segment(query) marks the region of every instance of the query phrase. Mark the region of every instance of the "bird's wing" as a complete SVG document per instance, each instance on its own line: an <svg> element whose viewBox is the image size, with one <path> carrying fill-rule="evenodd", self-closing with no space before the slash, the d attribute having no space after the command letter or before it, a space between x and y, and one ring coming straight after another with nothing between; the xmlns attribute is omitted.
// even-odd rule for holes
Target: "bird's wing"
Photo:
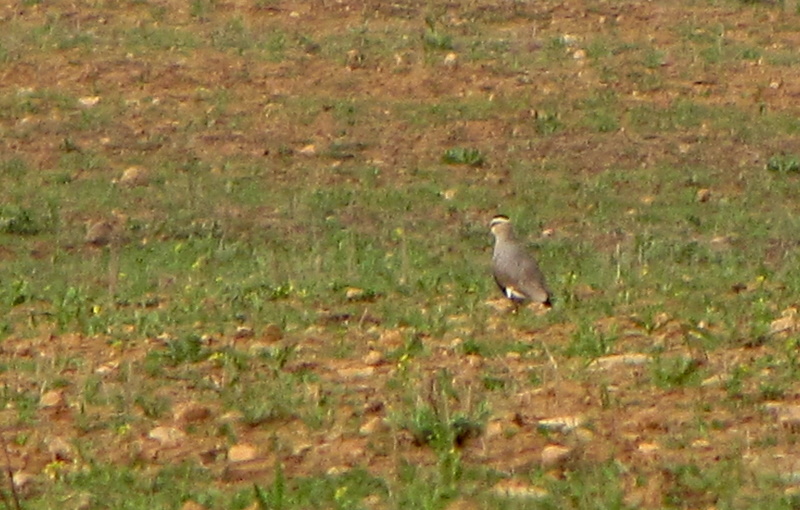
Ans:
<svg viewBox="0 0 800 510"><path fill-rule="evenodd" d="M529 296L529 299L542 303L548 303L550 298L550 292L547 286L544 276L539 267L535 259L528 257L522 263L519 269L522 276L520 283L520 289Z"/></svg>
<svg viewBox="0 0 800 510"><path fill-rule="evenodd" d="M542 303L549 303L550 292L546 285L544 277L535 259L522 246L516 245L508 248L501 258L495 261L494 270L495 280L509 299L524 300L528 299Z"/></svg>

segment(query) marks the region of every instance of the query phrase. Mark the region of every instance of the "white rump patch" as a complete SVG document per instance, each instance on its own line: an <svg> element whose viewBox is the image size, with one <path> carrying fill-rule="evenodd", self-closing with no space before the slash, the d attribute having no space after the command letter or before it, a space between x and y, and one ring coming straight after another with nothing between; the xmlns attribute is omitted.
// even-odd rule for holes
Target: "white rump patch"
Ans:
<svg viewBox="0 0 800 510"><path fill-rule="evenodd" d="M514 300L524 300L528 299L528 296L511 286L507 286L505 289L506 298Z"/></svg>

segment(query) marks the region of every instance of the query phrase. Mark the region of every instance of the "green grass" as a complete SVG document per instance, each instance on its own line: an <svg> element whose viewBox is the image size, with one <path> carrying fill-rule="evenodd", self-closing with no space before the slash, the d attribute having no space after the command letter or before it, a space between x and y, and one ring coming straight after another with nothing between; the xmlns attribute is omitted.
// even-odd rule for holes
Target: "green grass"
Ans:
<svg viewBox="0 0 800 510"><path fill-rule="evenodd" d="M702 400L709 414L757 410L765 401L790 401L798 370L796 334L774 335L769 329L800 293L796 250L798 157L789 150L800 128L786 91L746 72L782 77L797 59L780 40L797 22L766 23L774 5L727 2L711 7L688 2L645 35L607 5L590 5L580 22L553 14L554 3L513 2L504 6L383 4L370 10L333 2L311 10L267 1L234 10L216 1L195 0L181 7L143 0L76 13L25 2L9 20L0 60L10 68L0 99L0 123L6 136L0 174L0 329L3 420L14 428L14 447L42 450L55 422L38 401L53 388L65 393L64 428L81 455L34 472L48 488L24 493L24 508L47 508L67 500L105 508L179 508L188 499L212 508L445 508L461 499L491 508L792 507L788 483L733 459L737 447L713 436L742 426L725 415L712 428L690 420L660 445L681 461L659 460L653 468L619 453L632 451L603 420L633 401L658 402L660 396L706 391L701 382L714 375L727 376L718 392ZM562 382L586 387L563 401L583 403L596 425L596 449L553 477L534 461L503 471L476 462L493 451L485 430L492 419L518 422L518 437L558 406L528 399L559 393ZM211 406L214 419L186 426L190 438L211 438L224 448L239 441L255 441L278 460L267 476L226 486L219 462L165 460L161 465L129 453L155 427L169 423L183 398ZM555 295L555 308L545 315L496 313L485 301L500 297L489 274L490 240L486 223L496 212L511 215L521 239L535 251ZM294 474L280 460L302 463L294 442L318 445L355 437L371 414L388 418L388 430L369 437L364 448L382 471L355 461L325 472ZM631 351L653 355L633 382L585 370L595 358ZM120 220L121 245L90 248L83 241L87 222ZM499 480L517 480L547 491L541 500L527 500L490 490ZM374 348L386 356L364 380L342 377ZM755 443L788 450L796 439L749 425ZM712 470L691 445L706 434L719 450L720 467ZM129 188L115 183L130 164L149 170L147 186ZM634 499L659 475L658 502ZM458 55L454 67L442 64L450 51ZM554 435L538 439L571 442L573 437ZM413 461L396 453L413 447ZM333 30L326 19L345 19Z"/></svg>

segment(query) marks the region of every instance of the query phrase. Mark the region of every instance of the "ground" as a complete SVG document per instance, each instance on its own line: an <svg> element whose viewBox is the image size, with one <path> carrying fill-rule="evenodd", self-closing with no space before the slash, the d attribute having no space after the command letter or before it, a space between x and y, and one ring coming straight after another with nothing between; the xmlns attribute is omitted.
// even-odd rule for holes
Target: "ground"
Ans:
<svg viewBox="0 0 800 510"><path fill-rule="evenodd" d="M800 16L791 2L451 2L139 1L81 4L22 1L0 8L7 34L0 46L3 132L1 226L3 437L17 496L6 485L6 507L47 508L60 501L78 508L348 507L397 508L794 508L800 467L793 454L800 420L797 351L797 204ZM557 296L553 311L509 308L488 277L488 220L506 212L532 247Z"/></svg>

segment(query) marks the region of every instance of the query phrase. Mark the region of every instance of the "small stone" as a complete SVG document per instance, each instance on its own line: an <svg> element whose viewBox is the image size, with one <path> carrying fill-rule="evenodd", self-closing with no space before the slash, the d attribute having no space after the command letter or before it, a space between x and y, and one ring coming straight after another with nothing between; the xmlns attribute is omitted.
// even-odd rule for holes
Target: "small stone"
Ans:
<svg viewBox="0 0 800 510"><path fill-rule="evenodd" d="M226 458L227 454L227 450L223 447L212 447L197 452L197 457L203 465L209 465L215 463L220 460Z"/></svg>
<svg viewBox="0 0 800 510"><path fill-rule="evenodd" d="M782 311L781 317L771 322L770 327L770 333L774 334L797 331L798 325L797 309L794 307L790 307Z"/></svg>
<svg viewBox="0 0 800 510"><path fill-rule="evenodd" d="M293 456L297 456L299 457L304 455L309 452L313 450L313 444L309 443L301 443L293 447L292 454Z"/></svg>
<svg viewBox="0 0 800 510"><path fill-rule="evenodd" d="M396 330L388 330L382 333L378 339L378 343L387 350L391 350L399 348L405 345L405 340L401 331L394 329Z"/></svg>
<svg viewBox="0 0 800 510"><path fill-rule="evenodd" d="M445 57L443 63L447 66L456 66L458 62L458 55L453 52L449 52Z"/></svg>
<svg viewBox="0 0 800 510"><path fill-rule="evenodd" d="M59 407L64 404L64 398L62 392L56 390L52 390L43 394L40 399L40 406L44 408L50 408Z"/></svg>
<svg viewBox="0 0 800 510"><path fill-rule="evenodd" d="M153 429L149 432L148 437L160 443L162 446L167 447L175 446L183 440L187 436L184 432L177 428L164 426L160 426Z"/></svg>
<svg viewBox="0 0 800 510"><path fill-rule="evenodd" d="M545 468L554 468L562 465L568 461L572 453L572 449L558 445L548 445L543 450L541 454L541 465Z"/></svg>
<svg viewBox="0 0 800 510"><path fill-rule="evenodd" d="M88 492L81 492L74 495L71 499L71 503L69 508L73 510L88 510L94 508L98 506L95 502L92 494Z"/></svg>
<svg viewBox="0 0 800 510"><path fill-rule="evenodd" d="M576 436L580 442L585 443L589 443L595 439L595 434L590 430L582 427L578 427L575 431Z"/></svg>
<svg viewBox="0 0 800 510"><path fill-rule="evenodd" d="M244 417L243 413L239 411L230 411L220 416L218 421L223 424L234 423L242 421Z"/></svg>
<svg viewBox="0 0 800 510"><path fill-rule="evenodd" d="M237 462L231 462L226 465L222 477L226 482L243 481L248 481L263 480L274 468L274 462L272 459L260 458L249 461Z"/></svg>
<svg viewBox="0 0 800 510"><path fill-rule="evenodd" d="M98 104L100 100L100 96L86 96L79 99L78 102L83 106L89 108L94 106Z"/></svg>
<svg viewBox="0 0 800 510"><path fill-rule="evenodd" d="M13 473L12 478L14 486L19 489L24 489L30 485L34 482L36 478L33 474L22 471L18 471Z"/></svg>
<svg viewBox="0 0 800 510"><path fill-rule="evenodd" d="M527 485L521 482L514 480L502 480L492 487L491 492L498 496L519 499L531 499L535 500L542 499L550 495L546 490L533 486Z"/></svg>
<svg viewBox="0 0 800 510"><path fill-rule="evenodd" d="M368 436L389 429L383 418L379 416L374 416L368 420L360 427L359 432L363 436Z"/></svg>
<svg viewBox="0 0 800 510"><path fill-rule="evenodd" d="M777 334L787 332L791 332L797 328L797 319L793 317L782 317L771 322L770 327L770 334Z"/></svg>
<svg viewBox="0 0 800 510"><path fill-rule="evenodd" d="M573 59L578 60L582 60L586 58L586 51L582 49L577 49L573 54Z"/></svg>
<svg viewBox="0 0 800 510"><path fill-rule="evenodd" d="M108 221L102 220L87 225L87 231L84 239L86 243L96 246L104 246L110 243L111 240L114 233L114 224Z"/></svg>
<svg viewBox="0 0 800 510"><path fill-rule="evenodd" d="M133 187L147 186L149 183L149 172L144 168L140 166L132 166L125 169L117 182L120 186L132 188Z"/></svg>
<svg viewBox="0 0 800 510"><path fill-rule="evenodd" d="M209 407L193 402L187 402L189 403L180 404L175 411L174 416L177 421L185 423L204 421L211 417L212 413Z"/></svg>
<svg viewBox="0 0 800 510"><path fill-rule="evenodd" d="M106 375L111 373L118 369L119 365L119 361L113 361L107 362L101 365L96 369L95 368L95 373L99 375Z"/></svg>
<svg viewBox="0 0 800 510"><path fill-rule="evenodd" d="M542 429L566 432L573 430L581 426L586 422L586 418L582 416L567 416L563 417L559 417L547 419L538 420L538 427Z"/></svg>
<svg viewBox="0 0 800 510"><path fill-rule="evenodd" d="M645 354L635 353L633 354L627 354L606 356L593 360L587 367L591 370L606 370L625 365L636 366L645 364L651 361L652 357Z"/></svg>
<svg viewBox="0 0 800 510"><path fill-rule="evenodd" d="M696 197L696 201L702 203L708 202L710 200L711 196L711 191L708 189L704 188L697 190Z"/></svg>
<svg viewBox="0 0 800 510"><path fill-rule="evenodd" d="M588 284L580 284L575 287L573 292L577 300L581 301L585 301L590 299L602 293L597 289Z"/></svg>
<svg viewBox="0 0 800 510"><path fill-rule="evenodd" d="M364 413L376 413L382 411L385 407L385 403L381 400L371 400L365 403L363 407Z"/></svg>
<svg viewBox="0 0 800 510"><path fill-rule="evenodd" d="M374 350L370 350L364 358L363 361L365 365L372 366L377 366L382 364L386 361L383 355L380 351Z"/></svg>
<svg viewBox="0 0 800 510"><path fill-rule="evenodd" d="M316 148L314 144L309 144L297 150L299 151L297 152L302 155L308 156L312 156L316 155Z"/></svg>
<svg viewBox="0 0 800 510"><path fill-rule="evenodd" d="M253 338L255 335L253 328L245 326L238 326L234 335L234 339L242 339Z"/></svg>
<svg viewBox="0 0 800 510"><path fill-rule="evenodd" d="M333 466L326 471L327 476L338 476L350 470L348 467L344 466Z"/></svg>
<svg viewBox="0 0 800 510"><path fill-rule="evenodd" d="M346 449L346 456L353 461L358 462L366 457L366 453L365 449L359 446L351 445Z"/></svg>
<svg viewBox="0 0 800 510"><path fill-rule="evenodd" d="M469 366L479 368L484 365L484 358L479 355L475 354L470 354L464 357L466 361Z"/></svg>
<svg viewBox="0 0 800 510"><path fill-rule="evenodd" d="M363 299L366 293L363 289L352 287L347 287L345 294L346 299L350 301L357 301Z"/></svg>
<svg viewBox="0 0 800 510"><path fill-rule="evenodd" d="M641 443L637 446L637 450L641 453L646 454L651 454L655 453L660 450L660 446L655 443Z"/></svg>
<svg viewBox="0 0 800 510"><path fill-rule="evenodd" d="M578 37L571 34L563 34L560 38L561 42L566 46L572 46L576 45L579 41Z"/></svg>
<svg viewBox="0 0 800 510"><path fill-rule="evenodd" d="M701 387L708 387L719 386L727 382L730 378L729 374L717 374L707 378L701 382Z"/></svg>
<svg viewBox="0 0 800 510"><path fill-rule="evenodd" d="M46 439L45 441L47 445L47 450L51 455L53 460L56 461L70 462L75 458L75 454L73 446L63 438L57 436L55 437Z"/></svg>
<svg viewBox="0 0 800 510"><path fill-rule="evenodd" d="M487 424L486 428L485 437L488 439L500 436L503 432L504 428L501 420L492 420Z"/></svg>
<svg viewBox="0 0 800 510"><path fill-rule="evenodd" d="M280 341L283 337L283 331L278 325L270 323L264 328L262 336L262 341L269 343L274 343Z"/></svg>
<svg viewBox="0 0 800 510"><path fill-rule="evenodd" d="M361 68L364 66L365 60L365 55L360 51L356 49L352 49L347 52L346 57L346 64L347 68L351 70Z"/></svg>
<svg viewBox="0 0 800 510"><path fill-rule="evenodd" d="M776 402L770 402L764 405L764 409L776 416L779 424L793 431L800 430L800 405L794 404L787 404Z"/></svg>
<svg viewBox="0 0 800 510"><path fill-rule="evenodd" d="M231 462L244 462L252 460L257 457L257 450L255 446L245 443L232 445L228 451L228 460Z"/></svg>

